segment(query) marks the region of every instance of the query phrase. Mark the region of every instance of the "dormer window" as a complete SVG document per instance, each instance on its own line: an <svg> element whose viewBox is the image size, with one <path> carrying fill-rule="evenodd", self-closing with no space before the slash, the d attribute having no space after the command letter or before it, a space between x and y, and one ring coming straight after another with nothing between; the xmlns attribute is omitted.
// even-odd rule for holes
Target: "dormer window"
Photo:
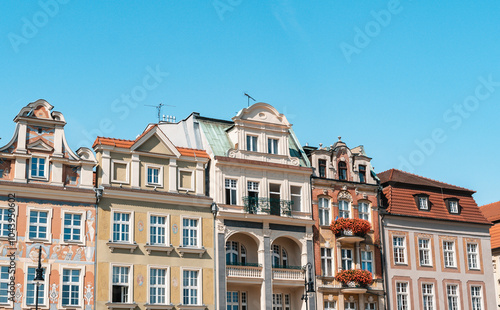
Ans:
<svg viewBox="0 0 500 310"><path fill-rule="evenodd" d="M448 210L450 214L459 214L460 212L460 207L458 199L454 198L449 198L444 200L447 206Z"/></svg>
<svg viewBox="0 0 500 310"><path fill-rule="evenodd" d="M45 178L45 166L46 160L45 158L37 157L33 157L31 160L31 177L36 178Z"/></svg>
<svg viewBox="0 0 500 310"><path fill-rule="evenodd" d="M359 182L361 183L365 183L366 181L366 166L364 165L360 165L358 166L359 174Z"/></svg>
<svg viewBox="0 0 500 310"><path fill-rule="evenodd" d="M255 136L247 135L246 140L247 144L246 146L246 150L249 151L257 152L257 136Z"/></svg>
<svg viewBox="0 0 500 310"><path fill-rule="evenodd" d="M278 154L278 139L274 139L270 138L268 140L268 153L271 154Z"/></svg>
<svg viewBox="0 0 500 310"><path fill-rule="evenodd" d="M340 161L338 164L338 170L339 180L347 180L347 166L345 162L344 161Z"/></svg>
<svg viewBox="0 0 500 310"><path fill-rule="evenodd" d="M326 178L326 160L320 159L318 160L319 172L319 177L324 178Z"/></svg>
<svg viewBox="0 0 500 310"><path fill-rule="evenodd" d="M419 210L428 211L430 210L430 207L429 196L425 194L417 194L419 195L415 195L415 201Z"/></svg>

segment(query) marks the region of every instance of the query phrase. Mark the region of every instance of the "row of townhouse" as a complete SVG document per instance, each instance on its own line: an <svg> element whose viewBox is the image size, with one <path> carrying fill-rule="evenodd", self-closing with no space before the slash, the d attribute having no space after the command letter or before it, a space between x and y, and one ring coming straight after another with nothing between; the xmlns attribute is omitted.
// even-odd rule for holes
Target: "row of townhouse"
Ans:
<svg viewBox="0 0 500 310"><path fill-rule="evenodd" d="M151 124L134 140L96 137L92 150L80 147L75 154L69 147L64 134L65 118L43 99L25 106L15 118L16 128L13 138L0 151L0 307L7 309L33 309L38 301L39 309L218 309L237 310L262 309L283 310L464 309L494 309L493 284L489 233L490 222L483 217L472 197L473 191L396 170L375 174L362 145L351 149L340 139L329 147L301 146L286 117L269 104L257 103L242 110L230 120L212 119L194 112L182 121ZM37 286L37 264L40 259L44 282ZM11 270L15 270L13 282L9 279Z"/></svg>

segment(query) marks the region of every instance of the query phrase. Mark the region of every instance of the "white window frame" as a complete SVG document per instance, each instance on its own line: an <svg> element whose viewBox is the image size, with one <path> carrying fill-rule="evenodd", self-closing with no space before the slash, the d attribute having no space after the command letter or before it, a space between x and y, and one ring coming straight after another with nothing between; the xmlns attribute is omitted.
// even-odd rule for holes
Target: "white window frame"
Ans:
<svg viewBox="0 0 500 310"><path fill-rule="evenodd" d="M169 214L160 213L152 212L148 212L147 215L148 219L147 234L147 244L152 245L151 238L151 225L152 227L151 220L151 216L161 217L165 217L165 243L161 244L158 243L153 245L155 245L168 246L171 244L170 239L170 218ZM159 226L161 225L155 224L155 226Z"/></svg>
<svg viewBox="0 0 500 310"><path fill-rule="evenodd" d="M302 185L298 185L290 184L290 197L291 201L295 201L293 199L293 197L298 197L300 203L297 209L295 206L295 209L297 210L294 210L294 206L292 204L291 210L293 211L297 211L298 212L302 211L302 201L303 201L302 197L303 187ZM299 194L295 194L293 193L292 188L297 188L301 191L300 192Z"/></svg>
<svg viewBox="0 0 500 310"><path fill-rule="evenodd" d="M423 283L421 284L422 296L421 295L422 299L423 310L434 310L436 309L435 294L435 289L434 284L430 283Z"/></svg>
<svg viewBox="0 0 500 310"><path fill-rule="evenodd" d="M370 203L362 201L358 203L358 217L361 219L368 220L366 221L371 221L371 208ZM366 207L366 212L362 211L362 209L365 205ZM366 215L366 218L362 218L365 217L361 215Z"/></svg>
<svg viewBox="0 0 500 310"><path fill-rule="evenodd" d="M327 198L323 197L319 197L318 200L318 210L320 226L329 226L331 223L331 200ZM326 201L327 205L325 208L324 203L320 202L322 201Z"/></svg>
<svg viewBox="0 0 500 310"><path fill-rule="evenodd" d="M194 170L185 168L178 168L177 176L178 180L178 190L194 191L195 178L194 175ZM190 188L181 187L181 172L187 172L191 173L191 181Z"/></svg>
<svg viewBox="0 0 500 310"><path fill-rule="evenodd" d="M442 241L443 251L443 264L445 268L455 268L457 267L456 254L456 242L453 240L444 240ZM448 249L445 245L447 243L451 243L452 245L452 249ZM452 260L452 264L450 264L450 259Z"/></svg>
<svg viewBox="0 0 500 310"><path fill-rule="evenodd" d="M324 310L337 310L336 303L336 301L334 300L332 301L324 300Z"/></svg>
<svg viewBox="0 0 500 310"><path fill-rule="evenodd" d="M457 200L449 200L449 212L452 214L458 214L459 212L459 205Z"/></svg>
<svg viewBox="0 0 500 310"><path fill-rule="evenodd" d="M164 175L163 168L165 168L161 165L147 164L145 166L145 174L144 178L146 186L153 187L163 187ZM158 169L158 183L150 182L148 180L148 175L149 169Z"/></svg>
<svg viewBox="0 0 500 310"><path fill-rule="evenodd" d="M231 203L233 200L233 195L234 197L234 204L230 203L229 205L237 205L238 203L238 179L226 178L224 180L224 189L225 201L223 202L227 203L228 198ZM230 193L229 198L228 196L228 189Z"/></svg>
<svg viewBox="0 0 500 310"><path fill-rule="evenodd" d="M428 211L429 209L429 197L425 196L418 196L418 206L419 210L423 210ZM425 203L423 206L422 202L425 201Z"/></svg>
<svg viewBox="0 0 500 310"><path fill-rule="evenodd" d="M432 261L432 254L431 239L429 238L419 238L417 239L418 245L418 249L419 265L422 266L432 266L433 262ZM420 242L425 240L427 243L427 247L422 247L423 243ZM424 255L426 255L427 261L427 263L423 262Z"/></svg>
<svg viewBox="0 0 500 310"><path fill-rule="evenodd" d="M202 219L201 217L185 216L181 216L181 228L180 233L181 231L180 239L181 247L188 248L202 248L202 243L201 245L202 240L201 235L202 237ZM185 246L183 241L184 223L184 219L198 220L197 221L197 246L193 246L189 245L190 246Z"/></svg>
<svg viewBox="0 0 500 310"><path fill-rule="evenodd" d="M6 288L7 294L7 303L0 303L1 306L4 306L13 307L13 301L8 299L9 298L13 295L10 294L10 278L12 275L12 273L9 273L9 265L5 263L1 263L3 264L0 264L0 268L4 267L7 268L7 279L0 279L0 283L2 283L2 282L7 284L7 290Z"/></svg>
<svg viewBox="0 0 500 310"><path fill-rule="evenodd" d="M467 261L468 269L471 270L480 270L479 250L479 244L475 242L467 242L466 245L467 257ZM471 252L469 248L470 244L475 246L475 251ZM475 266L471 264L473 258L475 265Z"/></svg>
<svg viewBox="0 0 500 310"><path fill-rule="evenodd" d="M14 236L17 237L17 230L15 226L11 232L9 229L9 224L15 224L15 223L17 219L18 212L17 203L14 208L15 208L15 212L10 214L9 210L9 206L6 206L0 205L0 212L6 212L6 220L0 220L0 240L5 240L9 238L8 234L12 232L16 235ZM8 221L9 216L7 215L12 214L12 217L13 221L11 222ZM4 230L8 231L6 236L2 235ZM1 218L3 214L0 213Z"/></svg>
<svg viewBox="0 0 500 310"><path fill-rule="evenodd" d="M268 144L267 142L268 150L268 154L277 155L279 155L279 139L275 138L268 138Z"/></svg>
<svg viewBox="0 0 500 310"><path fill-rule="evenodd" d="M134 290L134 265L132 264L120 264L112 263L110 264L109 281L110 285L109 286L109 300L111 303L115 303L112 301L113 293L113 267L124 267L129 268L128 278L128 282L127 284L129 289L128 294L128 299L126 303L125 301L126 304L131 303L132 303L134 299L134 294L133 296Z"/></svg>
<svg viewBox="0 0 500 310"><path fill-rule="evenodd" d="M451 305L451 310L460 310L460 295L459 288L458 284L447 284L446 287L446 295L448 308L449 310ZM456 299L455 300L454 304L450 304L450 298ZM449 289L454 286L454 292L451 292L453 291Z"/></svg>
<svg viewBox="0 0 500 310"><path fill-rule="evenodd" d="M61 244L84 244L85 242L85 237L86 233L85 229L86 217L86 211L78 211L62 210L61 231L61 237L60 235ZM80 241L71 241L73 240L66 241L64 238L64 234L65 224L64 222L66 213L67 214L74 214L81 215L80 232Z"/></svg>
<svg viewBox="0 0 500 310"><path fill-rule="evenodd" d="M343 199L341 199L338 201L339 217L340 218L352 218L351 206L351 202L347 200ZM346 206L347 204L347 209L341 209L341 205L344 205L344 202ZM343 213L347 213L348 217L344 217L343 214Z"/></svg>
<svg viewBox="0 0 500 310"><path fill-rule="evenodd" d="M36 207L28 207L27 210L26 236L26 241L29 242L37 242L48 243L52 242L52 214L52 209ZM30 221L30 215L31 211L48 212L47 219L47 238L37 238L31 239L29 235Z"/></svg>
<svg viewBox="0 0 500 310"><path fill-rule="evenodd" d="M346 300L345 302L344 300L344 309L347 310L356 310L357 308L357 303L355 302Z"/></svg>
<svg viewBox="0 0 500 310"><path fill-rule="evenodd" d="M49 308L49 293L50 289L49 284L50 273L51 269L49 264L42 263L42 268L45 269L44 278L44 284L43 282L44 288L44 304L39 304L39 308ZM27 305L27 296L28 284L29 284L27 279L28 275L28 268L33 268L35 269L39 267L35 264L31 263L26 263L25 266L24 282L23 293L23 308L33 308L36 304L31 305ZM36 295L36 283L35 285L35 294ZM35 303L37 297L35 296ZM36 276L36 270L35 272L35 278Z"/></svg>
<svg viewBox="0 0 500 310"><path fill-rule="evenodd" d="M376 302L366 302L365 305L365 310L375 310L377 309L377 305Z"/></svg>
<svg viewBox="0 0 500 310"><path fill-rule="evenodd" d="M399 264L407 264L407 257L406 240L406 236L394 235L392 237L393 254L394 264L398 265ZM395 238L400 238L402 241L402 245L396 245L394 241L395 241ZM400 250L403 256L403 261L399 261L399 256L395 253L399 252Z"/></svg>
<svg viewBox="0 0 500 310"><path fill-rule="evenodd" d="M203 297L203 285L202 280L203 282L202 268L181 267L181 271L180 292L180 297L181 305L202 305ZM198 273L197 286L197 303L195 304L184 304L184 275L184 271L197 271Z"/></svg>
<svg viewBox="0 0 500 310"><path fill-rule="evenodd" d="M341 269L344 270L351 270L355 268L354 259L354 250L350 248L342 248L341 251ZM350 261L350 268L346 269L344 269L344 262L346 262L346 266ZM348 250L350 253L350 258L346 256L344 256L344 251L346 254Z"/></svg>
<svg viewBox="0 0 500 310"><path fill-rule="evenodd" d="M170 304L170 268L169 266L159 265L148 265L147 290L147 303L153 305L163 305ZM165 270L165 302L163 303L159 303L151 304L150 301L150 289L151 269L160 269Z"/></svg>
<svg viewBox="0 0 500 310"><path fill-rule="evenodd" d="M84 296L84 284L85 268L84 266L72 265L60 265L59 267L60 283L59 288L60 292L59 299L58 303L60 308L67 308L82 307L83 305L82 300L83 302ZM79 284L79 295L78 304L76 305L70 305L64 306L62 305L63 293L63 272L65 269L72 270L79 270L80 272L79 281L78 286Z"/></svg>
<svg viewBox="0 0 500 310"><path fill-rule="evenodd" d="M111 212L110 223L110 242L114 243L133 244L135 239L134 238L134 233L135 229L134 222L135 224L134 217L134 211L128 210L117 209L113 209ZM129 234L130 240L128 241L114 241L113 238L114 214L116 213L126 213L130 214L129 219Z"/></svg>
<svg viewBox="0 0 500 310"><path fill-rule="evenodd" d="M374 264L374 252L370 250L361 250L361 269L366 270L372 273L372 275L373 277L375 273L374 270L375 265ZM362 268L363 264L364 263L371 263L371 270L365 269ZM370 253L370 259L367 259L367 255L363 255L364 253L366 253L364 254Z"/></svg>
<svg viewBox="0 0 500 310"><path fill-rule="evenodd" d="M325 247L321 247L320 251L321 261L321 275L324 277L333 277L335 271L333 253L334 249ZM327 272L328 270L329 268L329 272Z"/></svg>
<svg viewBox="0 0 500 310"><path fill-rule="evenodd" d="M400 310L409 310L411 309L410 298L410 292L409 282L405 281L398 281L395 283L396 297L396 304L395 306L398 310L398 301L400 298L400 296L402 300L404 298L406 302L406 307ZM404 285L405 289L405 291L399 291L398 284Z"/></svg>
<svg viewBox="0 0 500 310"><path fill-rule="evenodd" d="M247 134L245 138L245 144L246 148L245 149L246 151L257 152L259 151L258 144L259 137L255 135ZM250 142L251 142L249 145L249 138L247 137L251 137Z"/></svg>
<svg viewBox="0 0 500 310"><path fill-rule="evenodd" d="M480 285L471 285L470 288L471 308L471 310L483 310L484 308L483 289L484 288ZM479 303L479 307L480 308L476 307L476 303L473 300L478 299ZM478 289L479 294L475 294L473 291L473 289Z"/></svg>
<svg viewBox="0 0 500 310"><path fill-rule="evenodd" d="M130 162L126 161L120 160L111 159L111 181L112 183L125 184L129 184L130 176ZM115 178L114 171L114 167L115 163L118 164L125 164L126 166L126 180L124 181L116 180Z"/></svg>
<svg viewBox="0 0 500 310"><path fill-rule="evenodd" d="M50 163L49 160L49 156L32 155L29 162L29 179L48 180ZM45 159L44 168L44 175L42 176L32 176L32 164L33 158L41 159L39 158ZM37 164L37 173L38 175L39 168L39 164Z"/></svg>

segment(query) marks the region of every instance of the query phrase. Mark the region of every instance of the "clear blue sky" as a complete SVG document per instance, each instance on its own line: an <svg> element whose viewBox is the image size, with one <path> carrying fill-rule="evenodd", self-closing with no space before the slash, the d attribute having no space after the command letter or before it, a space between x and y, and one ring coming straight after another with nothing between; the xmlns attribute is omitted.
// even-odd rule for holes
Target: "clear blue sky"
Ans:
<svg viewBox="0 0 500 310"><path fill-rule="evenodd" d="M256 99L273 105L287 116L302 143L332 145L339 135L351 147L363 144L377 172L394 167L409 170L420 175L476 190L475 198L480 205L500 200L498 180L500 171L496 158L500 152L498 115L500 111L500 39L500 1L423 2L417 1L304 1L294 0L260 1L236 0L199 1L72 1L1 1L0 6L0 90L3 112L0 116L0 136L2 146L10 139L14 130L13 118L24 105L40 98L46 99L66 116L66 134L72 148L90 145L97 134L133 140L150 122L156 122L156 109L144 105L170 104L162 112L182 119L195 110L205 116L228 119L246 105L245 90Z"/></svg>

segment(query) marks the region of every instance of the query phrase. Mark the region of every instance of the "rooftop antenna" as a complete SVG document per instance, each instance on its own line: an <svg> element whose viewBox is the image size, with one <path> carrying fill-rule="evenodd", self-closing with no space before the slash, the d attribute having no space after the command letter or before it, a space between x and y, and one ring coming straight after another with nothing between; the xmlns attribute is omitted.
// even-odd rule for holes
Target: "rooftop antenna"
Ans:
<svg viewBox="0 0 500 310"><path fill-rule="evenodd" d="M250 99L253 99L251 100L256 101L255 99L248 94L246 93L244 93L244 96L247 96L247 107L249 107L249 103Z"/></svg>
<svg viewBox="0 0 500 310"><path fill-rule="evenodd" d="M157 106L153 105L144 105L146 106L155 107L157 109L158 123L160 123L161 119L161 110L163 106L165 106L176 107L172 105L166 105L162 103L159 103Z"/></svg>

